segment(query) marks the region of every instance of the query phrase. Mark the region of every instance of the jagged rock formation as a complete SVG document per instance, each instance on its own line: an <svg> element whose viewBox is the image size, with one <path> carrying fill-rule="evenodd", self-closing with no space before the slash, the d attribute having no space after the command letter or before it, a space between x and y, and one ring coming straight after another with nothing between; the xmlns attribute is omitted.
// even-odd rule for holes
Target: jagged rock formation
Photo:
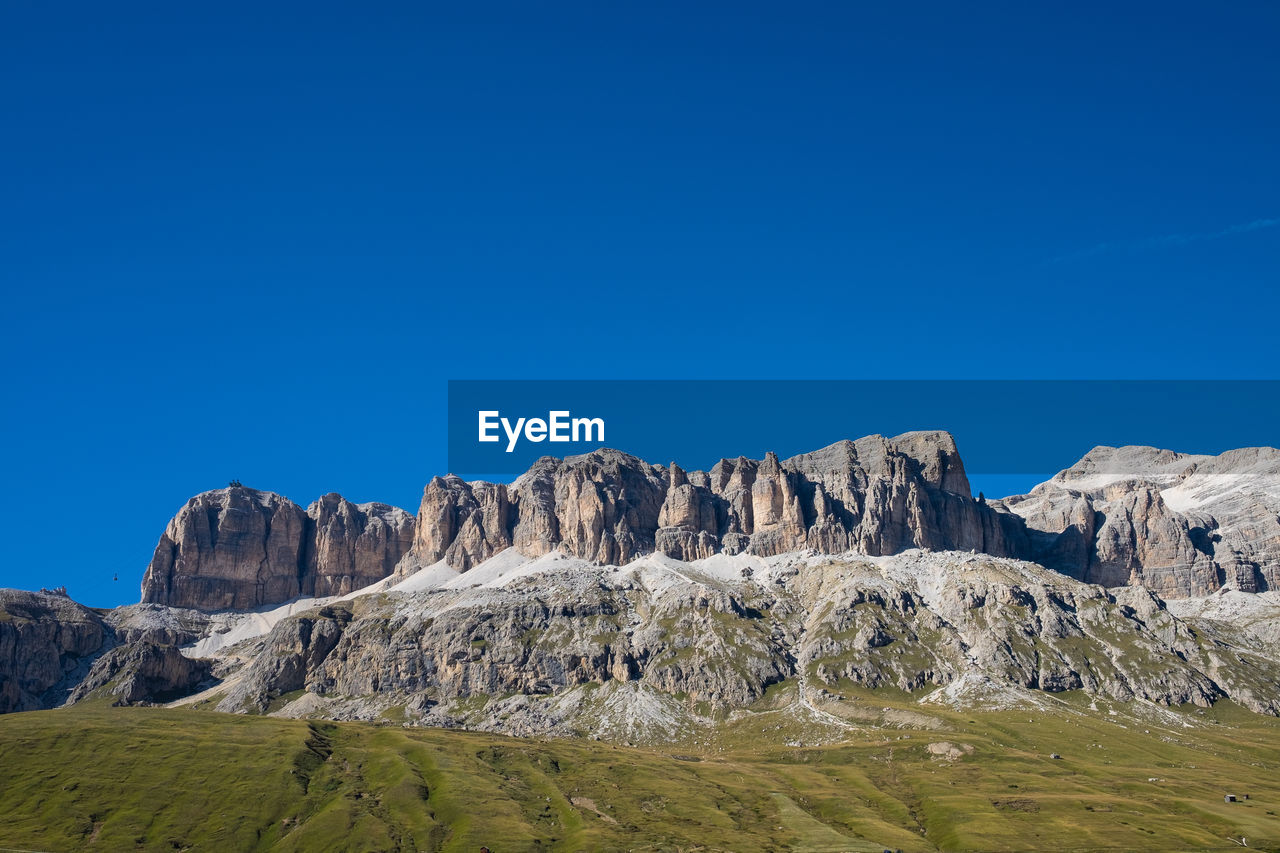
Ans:
<svg viewBox="0 0 1280 853"><path fill-rule="evenodd" d="M34 593L0 588L0 713L45 708L57 704L61 697L52 695L112 639L111 631L96 613L57 593Z"/></svg>
<svg viewBox="0 0 1280 853"><path fill-rule="evenodd" d="M510 546L532 557L557 550L600 563L623 564L653 550L681 559L695 559L717 553L771 555L807 548L833 554L853 550L872 555L896 553L911 548L976 550L997 555L1020 553L1021 519L974 502L954 440L946 432L917 432L890 438L872 436L781 461L771 452L763 460L723 459L707 472L651 465L627 454L608 449L562 460L546 456L509 487L486 483L467 483L456 477L434 478L424 492L414 550L398 571L401 576L441 560L462 571Z"/></svg>
<svg viewBox="0 0 1280 853"><path fill-rule="evenodd" d="M381 503L353 504L335 493L329 493L311 504L307 510L308 530L304 540L306 546L303 573L299 584L301 595L316 596L344 595L387 577L412 546L415 532L414 517L404 510Z"/></svg>
<svg viewBox="0 0 1280 853"><path fill-rule="evenodd" d="M67 704L74 704L91 698L104 697L113 699L113 705L129 705L167 701L186 694L210 677L211 661L186 657L174 646L145 641L138 641L115 647L97 659L85 678L74 689Z"/></svg>
<svg viewBox="0 0 1280 853"><path fill-rule="evenodd" d="M334 493L317 500L306 511L276 494L237 487L199 494L168 525L143 582L143 601L206 610L245 609L306 596L346 595L393 573L401 579L438 562L464 572L509 548L531 557L558 551L602 564L624 564L653 551L683 560L744 553L768 556L809 549L823 553L895 554L913 548L966 551L1033 560L1076 578L1106 586L1141 585L1167 597L1202 595L1226 585L1248 591L1271 589L1280 581L1280 450L1247 448L1217 457L1189 456L1147 448L1099 448L1030 494L991 502L974 501L954 439L943 431L860 438L783 460L770 452L763 460L723 459L707 472L651 464L609 448L563 460L545 456L510 486L436 476L425 487L417 519L387 504L354 505Z"/></svg>
<svg viewBox="0 0 1280 853"><path fill-rule="evenodd" d="M209 677L210 662L187 658L167 638L185 643L195 639L209 627L194 611L174 611L154 605L139 605L110 612L105 617L72 601L63 593L35 593L0 588L0 713L57 707L94 696L109 695L120 705L173 698Z"/></svg>
<svg viewBox="0 0 1280 853"><path fill-rule="evenodd" d="M1244 448L1215 457L1186 455L1147 447L1097 447L1077 463L1026 495L1007 498L998 504L1025 519L1029 542L1023 556L1087 581L1108 586L1130 585L1148 588L1167 598L1205 595L1225 586L1251 592L1275 589L1280 582L1280 451L1272 448Z"/></svg>
<svg viewBox="0 0 1280 853"><path fill-rule="evenodd" d="M955 442L946 432L915 432L891 438L872 436L783 460L770 453L763 460L723 459L707 473L653 465L611 449L562 460L545 457L510 487L437 477L424 492L418 540L398 571L401 577L439 561L463 571L510 546L531 557L557 550L598 562L622 564L651 550L688 561L719 553L773 555L804 549L827 553L895 554L911 548L967 551L1034 560L1070 576L1106 586L1140 585L1167 597L1204 595L1226 585L1248 591L1271 590L1280 579L1280 451L1268 448L1243 449L1214 457L1184 455L1150 448L1099 448L1030 494L988 503L974 501Z"/></svg>
<svg viewBox="0 0 1280 853"><path fill-rule="evenodd" d="M453 475L432 478L425 488L417 519L416 531L412 546L411 557L398 570L403 575L408 571L407 566L419 567L432 564L443 559L462 571L511 546L510 519L511 508L506 485L482 482L468 483Z"/></svg>
<svg viewBox="0 0 1280 853"><path fill-rule="evenodd" d="M169 523L156 548L142 584L142 601L199 610L248 609L308 595L344 594L387 576L412 544L414 519L403 510L378 503L355 505L332 493L313 503L306 512L283 496L238 486L197 494Z"/></svg>

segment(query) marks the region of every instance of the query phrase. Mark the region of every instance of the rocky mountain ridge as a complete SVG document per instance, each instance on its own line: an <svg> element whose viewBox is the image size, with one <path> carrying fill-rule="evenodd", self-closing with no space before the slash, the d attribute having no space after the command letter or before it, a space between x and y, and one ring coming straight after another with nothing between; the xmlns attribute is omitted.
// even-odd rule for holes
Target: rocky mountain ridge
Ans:
<svg viewBox="0 0 1280 853"><path fill-rule="evenodd" d="M564 460L545 456L513 483L467 482L453 475L433 478L425 487L417 516L384 504L353 504L332 493L304 510L279 495L232 486L193 497L166 528L143 580L143 601L204 610L246 609L308 596L344 594L389 576L403 578L440 562L463 572L511 547L531 558L557 551L602 564L622 565L651 552L689 561L720 554L769 556L801 550L880 556L912 549L967 551L1034 561L1072 577L1105 586L1140 585L1168 598L1205 595L1225 586L1259 592L1280 585L1280 450L1252 447L1209 458L1139 447L1097 449L1029 494L987 502L973 499L960 455L950 434L935 431L846 441L787 459L723 459L706 472L656 465L608 448Z"/></svg>
<svg viewBox="0 0 1280 853"><path fill-rule="evenodd" d="M622 452L605 449L565 460L545 456L511 485L466 482L456 477L434 478L424 490L414 547L396 572L400 577L440 561L462 571L510 546L531 557L557 550L595 562L622 564L654 551L688 561L720 553L768 556L808 548L836 554L850 549L871 555L892 554L909 548L974 550L999 555L1013 555L1018 545L1006 540L1006 522L1017 536L1017 518L974 502L955 442L946 432L919 432L888 438L873 435L781 461L771 452L763 460L723 459L706 472L650 464Z"/></svg>
<svg viewBox="0 0 1280 853"><path fill-rule="evenodd" d="M1227 697L1260 713L1280 713L1275 637L1280 636L1277 561L1280 551L1280 451L1258 447L1206 458L1144 448L1098 448L1027 495L989 501L974 499L953 439L935 432L860 439L794 457L722 460L706 472L650 464L610 449L561 460L546 456L510 485L438 477L427 484L417 518L385 504L353 504L333 493L303 509L277 494L235 486L197 495L169 523L144 578L142 604L95 613L57 594L6 592L0 602L0 712L106 697L120 703L161 701L209 685L195 700L229 711L368 719L401 713L407 723L463 726L511 732L634 736L636 726L658 736L755 709L777 689L790 691L800 715L841 728L838 697L888 687L928 702L1019 701L1073 692L1111 701L1206 705Z"/></svg>

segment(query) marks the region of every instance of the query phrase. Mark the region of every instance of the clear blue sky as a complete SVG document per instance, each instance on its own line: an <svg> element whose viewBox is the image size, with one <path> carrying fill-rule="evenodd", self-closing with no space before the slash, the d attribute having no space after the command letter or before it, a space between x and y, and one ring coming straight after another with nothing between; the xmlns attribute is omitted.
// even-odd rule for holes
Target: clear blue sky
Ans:
<svg viewBox="0 0 1280 853"><path fill-rule="evenodd" d="M1273 3L942 4L558 3L429 4L45 3L14 0L0 11L0 251L3 394L0 586L66 585L93 606L132 602L158 534L187 496L236 478L307 503L325 491L415 507L424 482L443 469L446 378L879 378L1276 378L1280 255L1280 7Z"/></svg>

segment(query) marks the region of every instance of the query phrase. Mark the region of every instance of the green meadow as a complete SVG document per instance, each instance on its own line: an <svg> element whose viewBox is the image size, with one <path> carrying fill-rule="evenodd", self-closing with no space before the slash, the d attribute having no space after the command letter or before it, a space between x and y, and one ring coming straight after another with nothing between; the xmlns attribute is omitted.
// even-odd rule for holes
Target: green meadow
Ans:
<svg viewBox="0 0 1280 853"><path fill-rule="evenodd" d="M507 851L804 851L1205 850L1280 847L1280 722L1224 704L1206 711L1185 709L1147 721L1094 708L1078 697L1051 711L962 711L928 708L882 693L850 691L841 715L860 723L837 744L787 746L815 733L787 727L784 711L767 707L722 723L698 745L632 748L579 740L539 740L394 725L289 720L181 709L84 707L0 716L0 848L31 851L127 850L298 851Z"/></svg>

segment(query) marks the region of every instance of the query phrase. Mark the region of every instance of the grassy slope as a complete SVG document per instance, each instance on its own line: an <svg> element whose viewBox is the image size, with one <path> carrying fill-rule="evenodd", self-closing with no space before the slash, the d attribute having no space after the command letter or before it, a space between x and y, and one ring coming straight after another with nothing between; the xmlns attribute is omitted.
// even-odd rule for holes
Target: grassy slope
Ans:
<svg viewBox="0 0 1280 853"><path fill-rule="evenodd" d="M723 726L708 750L698 755L570 741L534 741L460 732L231 716L201 711L88 707L0 716L0 847L34 850L476 850L485 843L497 853L519 850L815 850L1238 849L1226 836L1248 836L1252 847L1280 846L1280 723L1222 704L1189 729L1119 722L1099 713L928 710L934 719L909 729L871 727L839 746L790 748L779 743L797 732L774 731L768 711ZM868 719L899 707L885 691L841 703L866 709ZM973 753L951 763L932 758L924 747L940 740L973 747ZM1223 792L1252 795L1248 803L1223 804Z"/></svg>

